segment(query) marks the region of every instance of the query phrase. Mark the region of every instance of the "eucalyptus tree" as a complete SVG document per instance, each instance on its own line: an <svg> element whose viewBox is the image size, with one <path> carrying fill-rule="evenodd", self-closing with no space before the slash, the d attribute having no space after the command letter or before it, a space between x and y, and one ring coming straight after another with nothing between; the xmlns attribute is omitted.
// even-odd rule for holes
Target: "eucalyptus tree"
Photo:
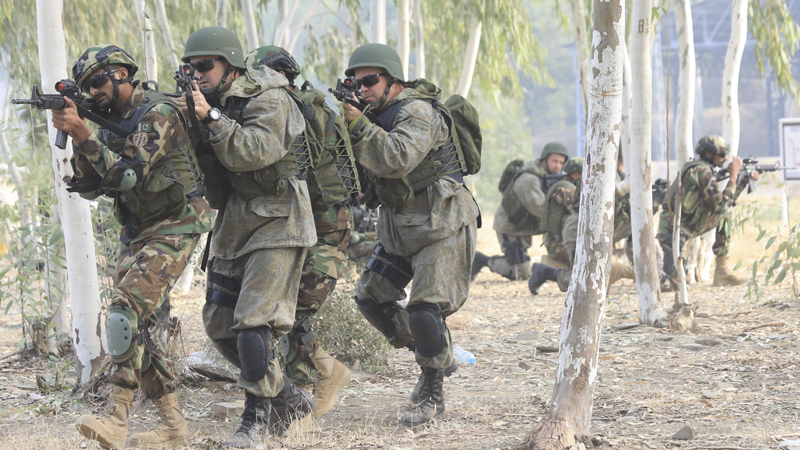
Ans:
<svg viewBox="0 0 800 450"><path fill-rule="evenodd" d="M164 0L155 0L156 9L158 17L159 25L161 29L163 41L166 48L170 66L177 68L181 62L178 58L176 49L171 30L171 26L169 22L165 6Z"/></svg>
<svg viewBox="0 0 800 450"><path fill-rule="evenodd" d="M216 17L215 25L219 27L227 27L227 18L228 0L217 0L216 5L216 10L215 19Z"/></svg>
<svg viewBox="0 0 800 450"><path fill-rule="evenodd" d="M139 25L142 35L141 41L144 49L146 79L157 81L158 77L158 56L156 50L155 39L152 24L149 15L149 11L145 0L134 0L135 7Z"/></svg>
<svg viewBox="0 0 800 450"><path fill-rule="evenodd" d="M422 0L414 0L414 14L415 29L416 61L416 78L425 78L426 76L425 38L424 17L422 7Z"/></svg>
<svg viewBox="0 0 800 450"><path fill-rule="evenodd" d="M242 17L245 27L245 42L247 47L247 51L249 51L259 47L258 30L255 17L252 0L241 0L241 7Z"/></svg>
<svg viewBox="0 0 800 450"><path fill-rule="evenodd" d="M741 62L747 36L747 10L749 0L733 0L731 12L731 33L723 67L722 82L723 128L723 136L730 147L730 154L734 156L738 155L740 128L740 120L738 100L738 85Z"/></svg>
<svg viewBox="0 0 800 450"><path fill-rule="evenodd" d="M601 327L611 260L614 213L614 192L617 150L620 136L622 101L622 84L624 65L624 0L596 0L594 6L590 90L592 100L588 121L586 159L583 176L586 189L581 189L581 205L575 267L568 292L560 329L559 356L555 384L548 412L535 429L531 431L519 448L557 450L570 448L589 432L593 405L593 395L597 380Z"/></svg>
<svg viewBox="0 0 800 450"><path fill-rule="evenodd" d="M683 167L690 157L693 149L692 128L694 119L695 99L696 66L692 16L690 0L676 0L675 6L676 22L678 37L679 70L678 91L678 101L676 113L675 136L676 159L679 167Z"/></svg>
<svg viewBox="0 0 800 450"><path fill-rule="evenodd" d="M800 27L789 11L786 0L760 0L751 2L749 28L756 41L755 52L757 65L763 77L765 69L765 61L769 63L770 68L781 88L797 100L800 96L800 84L792 73L792 57L798 49L800 41Z"/></svg>
<svg viewBox="0 0 800 450"><path fill-rule="evenodd" d="M410 41L410 6L411 0L398 0L398 40L397 50L400 57L403 68L404 79L408 79L409 71Z"/></svg>
<svg viewBox="0 0 800 450"><path fill-rule="evenodd" d="M587 36L587 30L591 16L587 13L586 0L571 0L571 7L573 14L573 19L572 21L575 32L576 50L578 73L583 108L584 120L584 124L589 108L589 82L591 76L589 70L589 58L588 54L590 42Z"/></svg>

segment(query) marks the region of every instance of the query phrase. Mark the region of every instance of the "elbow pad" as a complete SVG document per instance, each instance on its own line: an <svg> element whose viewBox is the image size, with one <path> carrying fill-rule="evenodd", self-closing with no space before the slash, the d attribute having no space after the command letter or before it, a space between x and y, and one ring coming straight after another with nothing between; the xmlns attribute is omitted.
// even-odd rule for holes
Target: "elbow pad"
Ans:
<svg viewBox="0 0 800 450"><path fill-rule="evenodd" d="M128 190L134 187L137 183L143 179L144 167L145 163L134 158L123 156L114 167L107 171L103 179L103 187L118 190Z"/></svg>

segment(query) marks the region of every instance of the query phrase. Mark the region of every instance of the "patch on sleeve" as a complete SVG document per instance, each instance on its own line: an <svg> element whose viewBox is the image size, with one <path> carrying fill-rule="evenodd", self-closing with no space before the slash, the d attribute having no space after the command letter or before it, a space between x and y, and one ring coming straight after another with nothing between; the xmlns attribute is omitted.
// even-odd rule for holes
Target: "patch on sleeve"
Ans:
<svg viewBox="0 0 800 450"><path fill-rule="evenodd" d="M147 133L151 132L153 128L151 122L140 122L138 125L138 130Z"/></svg>
<svg viewBox="0 0 800 450"><path fill-rule="evenodd" d="M148 141L148 136L147 132L140 131L130 135L130 139L133 145L137 147L143 147Z"/></svg>

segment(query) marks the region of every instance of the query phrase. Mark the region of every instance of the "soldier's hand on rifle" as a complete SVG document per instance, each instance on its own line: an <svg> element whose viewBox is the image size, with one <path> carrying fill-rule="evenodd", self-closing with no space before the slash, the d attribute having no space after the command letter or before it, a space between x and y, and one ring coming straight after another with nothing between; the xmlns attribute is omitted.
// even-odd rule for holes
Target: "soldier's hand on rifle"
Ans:
<svg viewBox="0 0 800 450"><path fill-rule="evenodd" d="M346 122L349 123L355 120L363 114L359 109L347 102L343 102L343 114ZM354 97L353 98L354 100L358 100Z"/></svg>
<svg viewBox="0 0 800 450"><path fill-rule="evenodd" d="M728 167L728 171L730 174L731 180L736 180L741 169L743 165L742 159L738 156L734 156L730 163Z"/></svg>
<svg viewBox="0 0 800 450"><path fill-rule="evenodd" d="M78 114L77 108L72 100L65 96L64 99L67 102L68 106L62 109L52 109L52 122L54 127L63 132L68 134L78 143L85 141L91 135L91 131L86 124L84 119Z"/></svg>

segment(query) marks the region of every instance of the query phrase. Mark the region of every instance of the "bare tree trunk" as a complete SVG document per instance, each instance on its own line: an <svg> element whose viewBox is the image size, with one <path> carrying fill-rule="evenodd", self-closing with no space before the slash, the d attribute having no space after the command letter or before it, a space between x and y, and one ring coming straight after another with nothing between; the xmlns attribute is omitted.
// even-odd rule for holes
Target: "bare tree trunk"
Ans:
<svg viewBox="0 0 800 450"><path fill-rule="evenodd" d="M291 6L286 12L279 24L275 34L275 39L272 44L283 48L287 42L288 43L290 25L296 11L299 1L300 0L294 0L291 5Z"/></svg>
<svg viewBox="0 0 800 450"><path fill-rule="evenodd" d="M416 78L425 78L426 74L425 47L425 40L424 21L422 11L422 0L414 0L414 15L415 25L416 47Z"/></svg>
<svg viewBox="0 0 800 450"><path fill-rule="evenodd" d="M682 171L679 171L676 180L676 187L674 219L674 223L672 240L672 248L676 249L673 253L673 263L679 278L676 306L681 306L689 304L686 275L684 268L684 259L681 254L677 249L680 249L680 229L682 210L682 202L684 198L684 191L682 185ZM681 308L675 308L676 310Z"/></svg>
<svg viewBox="0 0 800 450"><path fill-rule="evenodd" d="M734 156L738 155L738 151L740 132L740 121L738 99L738 85L741 62L747 35L747 16L748 0L733 0L731 15L731 36L724 63L722 83L722 104L724 109L723 118L723 137L730 146L730 154Z"/></svg>
<svg viewBox="0 0 800 450"><path fill-rule="evenodd" d="M299 37L313 15L321 0L315 0L312 6L300 22L294 29L291 33L288 45L284 47L289 53L293 53L293 50Z"/></svg>
<svg viewBox="0 0 800 450"><path fill-rule="evenodd" d="M631 153L630 149L631 143L631 93L632 83L630 58L627 46L623 39L623 45L625 45L624 52L623 88L622 101L622 110L621 145L622 157L625 167L625 171L628 176L626 178L630 179L630 161Z"/></svg>
<svg viewBox="0 0 800 450"><path fill-rule="evenodd" d="M696 65L693 35L691 6L689 0L676 0L675 8L678 37L679 67L680 73L678 83L678 104L676 114L675 147L678 167L682 168L692 154L693 145L692 132L695 96Z"/></svg>
<svg viewBox="0 0 800 450"><path fill-rule="evenodd" d="M370 0L370 34L369 39L371 43L377 43L386 44L386 7L385 0Z"/></svg>
<svg viewBox="0 0 800 450"><path fill-rule="evenodd" d="M227 12L228 0L217 0L216 11L216 21L215 25L218 27L227 27Z"/></svg>
<svg viewBox="0 0 800 450"><path fill-rule="evenodd" d="M76 194L70 194L66 191L65 180L72 178L71 166L67 163L72 152L71 148L63 150L51 145L54 187L58 201L58 207L65 239L70 297L72 307L77 379L78 384L88 381L104 356L104 351L101 338L105 335L105 322L102 318L101 305L98 284L95 251L91 225L89 205ZM36 0L40 71L43 89L48 90L59 80L67 77L66 69L67 65L65 43L62 24L63 8L62 0ZM50 139L55 142L56 129L49 124ZM52 118L52 114L48 113L48 123Z"/></svg>
<svg viewBox="0 0 800 450"><path fill-rule="evenodd" d="M555 385L548 412L536 429L530 433L520 448L556 450L567 449L589 432L593 405L593 394L596 384L602 319L611 263L614 204L615 171L607 168L615 167L621 122L623 65L624 61L624 3L620 0L595 0L594 35L591 66L593 75L590 85L592 98L583 179L586 188L581 190L581 207L575 264L560 328L560 350Z"/></svg>
<svg viewBox="0 0 800 450"><path fill-rule="evenodd" d="M482 22L475 17L467 44L466 52L463 63L460 79L456 91L462 97L467 98L469 93L479 50L482 31Z"/></svg>
<svg viewBox="0 0 800 450"><path fill-rule="evenodd" d="M162 35L168 50L169 61L173 68L177 69L180 64L180 61L177 55L172 35L169 21L167 15L164 0L155 0L155 2L159 23L162 31Z"/></svg>
<svg viewBox="0 0 800 450"><path fill-rule="evenodd" d="M650 324L662 324L667 314L660 308L660 289L653 221L651 181L651 118L652 98L651 49L652 45L651 0L638 0L633 2L632 15L631 57L632 91L631 122L631 152L629 164L631 177L631 219L635 275L640 307L640 321Z"/></svg>
<svg viewBox="0 0 800 450"><path fill-rule="evenodd" d="M250 51L255 49L259 46L258 31L256 23L252 0L241 0L241 4L243 19L245 26L245 32L247 49L245 50L245 54Z"/></svg>
<svg viewBox="0 0 800 450"><path fill-rule="evenodd" d="M158 73L158 62L153 29L146 6L145 0L134 0L140 27L142 31L142 41L144 45L145 62L146 70L146 78L149 80L157 81Z"/></svg>
<svg viewBox="0 0 800 450"><path fill-rule="evenodd" d="M67 307L67 288L66 284L67 280L66 257L63 242L58 242L48 242L48 254L46 267L48 282L46 287L49 306L52 313L45 335L45 346L47 354L59 356L59 351L57 347L59 340L70 337L69 314ZM51 219L55 224L60 220L58 206L54 204Z"/></svg>
<svg viewBox="0 0 800 450"><path fill-rule="evenodd" d="M272 42L276 46L280 39L279 33L282 25L285 19L288 14L289 9L289 5L288 0L278 0L278 9L277 13L275 17L275 24L273 33L273 37Z"/></svg>
<svg viewBox="0 0 800 450"><path fill-rule="evenodd" d="M571 0L571 4L573 13L573 25L575 28L576 50L579 78L583 103L584 124L589 108L589 86L591 75L589 71L589 57L587 54L588 39L586 33L586 12L584 0Z"/></svg>
<svg viewBox="0 0 800 450"><path fill-rule="evenodd" d="M403 68L404 78L408 81L408 73L410 50L410 0L399 0L398 7L399 12L398 17L399 24L398 29L398 51Z"/></svg>

